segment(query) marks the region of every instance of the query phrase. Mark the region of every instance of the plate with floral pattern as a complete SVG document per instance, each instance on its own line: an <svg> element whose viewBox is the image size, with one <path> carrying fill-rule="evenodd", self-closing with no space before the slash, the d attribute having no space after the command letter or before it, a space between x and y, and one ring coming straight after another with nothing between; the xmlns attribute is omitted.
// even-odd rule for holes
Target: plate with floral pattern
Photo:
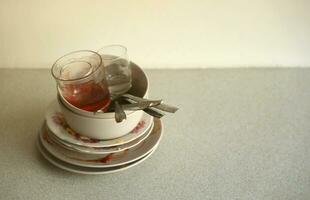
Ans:
<svg viewBox="0 0 310 200"><path fill-rule="evenodd" d="M141 163L145 160L152 155L152 154L156 149L157 146L154 147L150 153L134 162L127 164L115 167L96 168L84 167L73 165L58 159L47 151L42 144L40 140L41 139L38 139L37 146L44 158L54 165L58 167L67 171L68 171L81 174L87 174L92 175L105 174L114 173L122 171L128 169Z"/></svg>
<svg viewBox="0 0 310 200"><path fill-rule="evenodd" d="M45 126L46 129L49 137L55 142L57 143L64 148L66 148L70 150L84 153L93 154L101 154L114 153L126 150L132 148L145 140L151 132L153 128L154 123L152 121L151 125L142 136L130 142L121 145L108 147L88 147L71 144L64 141L55 136L55 134L51 132L47 126Z"/></svg>
<svg viewBox="0 0 310 200"><path fill-rule="evenodd" d="M100 140L91 138L80 134L73 130L67 123L57 104L51 104L48 108L45 117L46 123L48 127L55 136L64 142L80 146L89 147L96 147L94 148L103 147L107 147L116 146L128 143L140 137L145 134L145 133L149 128L152 124L153 120L153 117L145 113L143 115L140 121L137 125L132 131L125 135L121 137L109 140Z"/></svg>
<svg viewBox="0 0 310 200"><path fill-rule="evenodd" d="M40 136L40 140L47 151L57 158L63 161L71 164L80 166L85 167L114 167L131 163L143 157L152 151L153 148L159 143L162 136L162 124L160 120L155 118L154 121L154 126L149 135L146 139L139 144L134 147L120 152L103 154L90 154L73 151L62 147L50 138L46 129L43 124L39 134Z"/></svg>

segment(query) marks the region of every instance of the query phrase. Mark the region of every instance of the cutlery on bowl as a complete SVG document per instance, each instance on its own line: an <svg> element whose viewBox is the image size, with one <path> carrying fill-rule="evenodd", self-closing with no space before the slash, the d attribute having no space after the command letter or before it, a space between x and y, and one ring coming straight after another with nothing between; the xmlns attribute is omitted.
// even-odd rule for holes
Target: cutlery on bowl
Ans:
<svg viewBox="0 0 310 200"><path fill-rule="evenodd" d="M175 113L178 109L177 107L170 105L161 103L161 104L154 106L156 108L160 110L172 113ZM149 101L149 99L147 99L139 97L126 93L127 94L123 94L122 97L123 97L133 100L137 102L145 101Z"/></svg>
<svg viewBox="0 0 310 200"><path fill-rule="evenodd" d="M134 102L127 104L122 104L123 109L126 110L143 110L147 108L152 107L159 105L162 101L163 100L156 100L154 101L146 101Z"/></svg>
<svg viewBox="0 0 310 200"><path fill-rule="evenodd" d="M165 114L153 108L152 108L148 107L150 108L143 109L143 111L150 115L154 117L159 118L163 117Z"/></svg>
<svg viewBox="0 0 310 200"><path fill-rule="evenodd" d="M126 115L122 107L122 105L120 105L118 101L114 101L115 107L115 121L118 123L122 122L125 118L126 120Z"/></svg>

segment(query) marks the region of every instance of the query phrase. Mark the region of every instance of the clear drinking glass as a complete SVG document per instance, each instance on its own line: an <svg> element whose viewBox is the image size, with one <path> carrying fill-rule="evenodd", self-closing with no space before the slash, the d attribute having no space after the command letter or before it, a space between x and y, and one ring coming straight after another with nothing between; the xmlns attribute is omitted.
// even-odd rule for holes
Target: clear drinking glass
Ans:
<svg viewBox="0 0 310 200"><path fill-rule="evenodd" d="M105 46L97 51L99 55L100 54L106 70L106 76L109 87L110 93L113 95L117 95L125 93L130 89L132 85L131 84L132 80L131 75L131 70L129 65L130 63L127 52L127 48L121 45L107 45L109 46Z"/></svg>
<svg viewBox="0 0 310 200"><path fill-rule="evenodd" d="M106 83L105 70L102 61L101 56L97 53L92 51L84 50L79 51L75 51L67 54L58 59L53 65L51 70L52 74L56 81L60 92L62 97L66 99L70 103L76 107L88 111L94 111L101 110L106 111L111 101L107 81Z"/></svg>

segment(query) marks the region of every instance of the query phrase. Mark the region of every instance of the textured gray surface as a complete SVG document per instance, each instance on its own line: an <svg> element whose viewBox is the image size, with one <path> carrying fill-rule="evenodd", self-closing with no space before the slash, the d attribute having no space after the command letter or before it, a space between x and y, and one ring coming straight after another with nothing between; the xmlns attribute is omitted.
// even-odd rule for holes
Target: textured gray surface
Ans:
<svg viewBox="0 0 310 200"><path fill-rule="evenodd" d="M55 86L48 70L2 70L0 72L0 137L0 199L172 199L310 199L310 69L249 69L199 70L147 70L151 84L149 97L160 97L182 108L174 115L169 115L163 118L165 133L158 149L151 157L140 165L123 172L109 175L92 176L75 174L58 169L47 162L36 150L35 143L38 129L43 119L45 107L55 98Z"/></svg>

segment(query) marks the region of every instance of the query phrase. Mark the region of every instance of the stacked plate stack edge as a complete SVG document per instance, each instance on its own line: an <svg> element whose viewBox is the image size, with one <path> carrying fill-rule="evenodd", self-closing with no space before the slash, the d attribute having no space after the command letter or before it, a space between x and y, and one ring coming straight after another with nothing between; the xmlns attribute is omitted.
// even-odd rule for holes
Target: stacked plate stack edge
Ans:
<svg viewBox="0 0 310 200"><path fill-rule="evenodd" d="M46 110L45 119L40 128L37 145L40 152L47 160L56 166L65 170L77 173L88 174L106 174L121 171L137 165L147 159L157 149L163 133L163 126L161 120L153 117L142 111L141 116L132 130L119 137L110 139L97 139L87 136L87 134L79 133L69 125L67 117L64 112L64 106L59 99L53 101ZM132 63L131 66L133 74L132 87L133 93L144 88L144 98L147 94L148 84L146 75L138 66ZM141 77L145 79L144 86L141 87ZM121 123L127 124L126 120ZM104 133L106 129L100 130Z"/></svg>

